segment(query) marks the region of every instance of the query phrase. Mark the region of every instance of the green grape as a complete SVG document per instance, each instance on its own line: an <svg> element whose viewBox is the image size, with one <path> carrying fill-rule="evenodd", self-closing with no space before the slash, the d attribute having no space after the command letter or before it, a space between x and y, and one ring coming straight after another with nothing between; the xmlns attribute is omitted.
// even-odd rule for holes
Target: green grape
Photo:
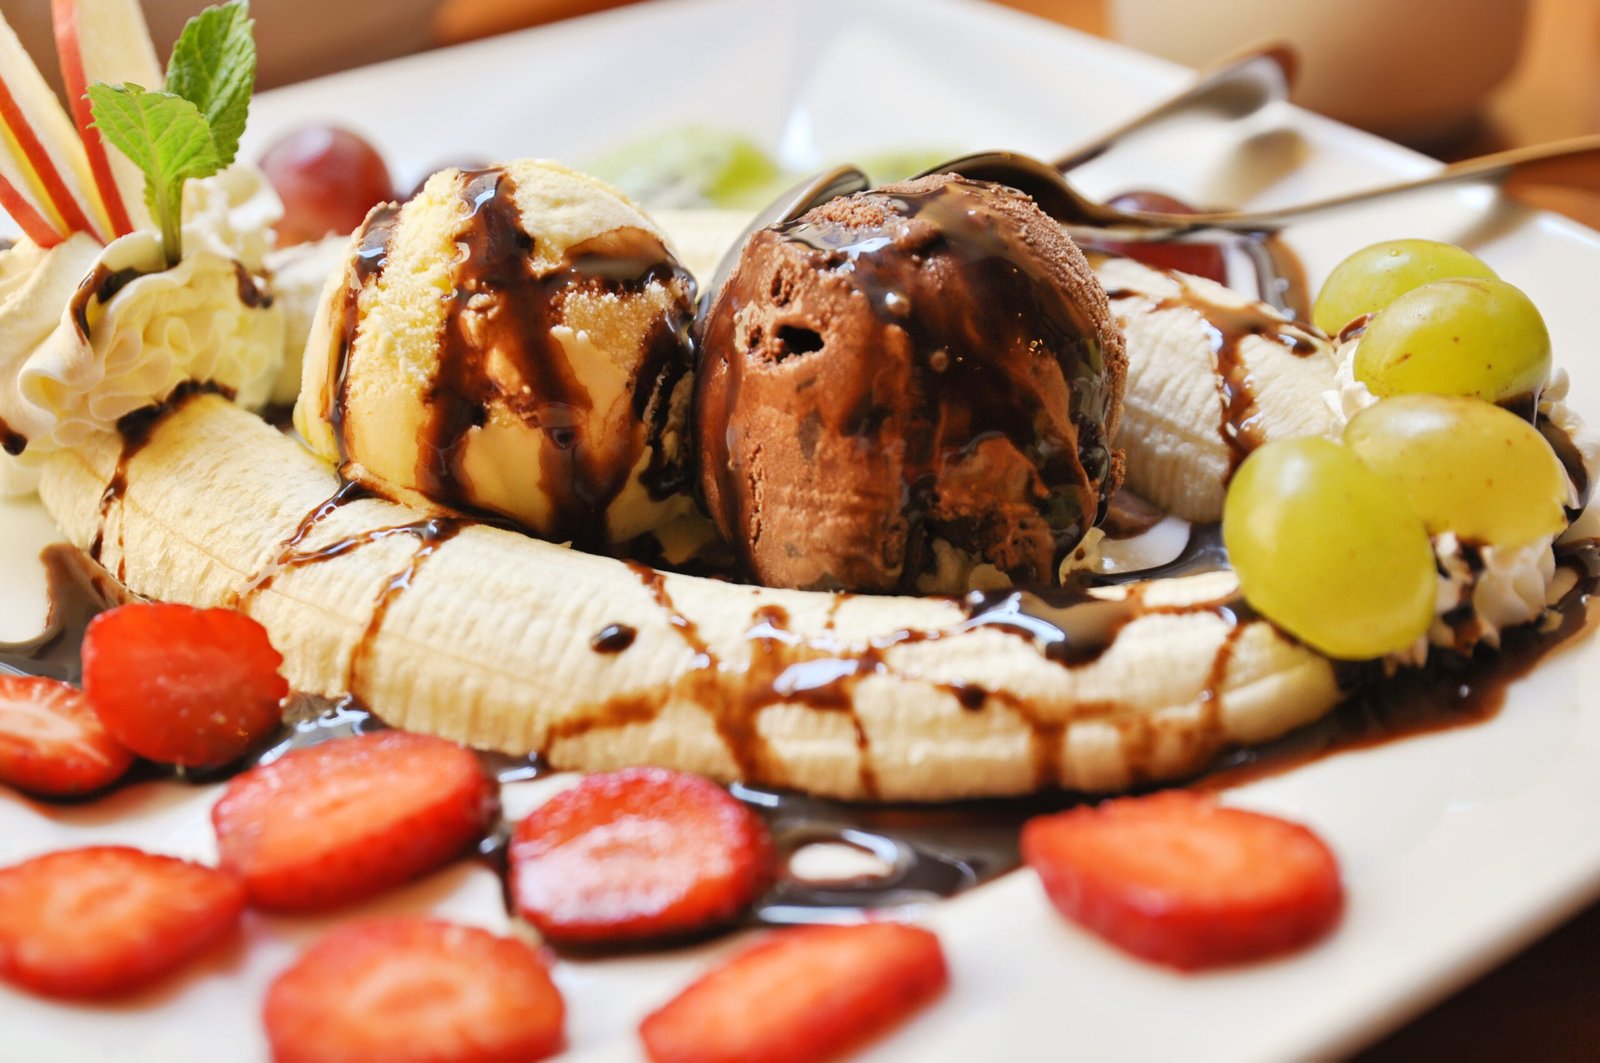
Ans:
<svg viewBox="0 0 1600 1063"><path fill-rule="evenodd" d="M1225 500L1222 535L1247 601L1279 626L1329 656L1348 659L1372 658L1404 649L1426 632L1433 615L1436 596L1435 559L1422 523L1394 484L1365 466L1352 450L1324 438L1302 438L1270 442L1254 451L1235 473Z"/></svg>
<svg viewBox="0 0 1600 1063"><path fill-rule="evenodd" d="M1492 270L1474 255L1453 245L1418 238L1375 243L1350 255L1336 266L1319 292L1313 311L1313 323L1320 329L1334 337L1351 322L1363 315L1375 313L1403 294L1432 281L1455 277L1496 278Z"/></svg>
<svg viewBox="0 0 1600 1063"><path fill-rule="evenodd" d="M1528 422L1504 409L1475 399L1456 396L1406 395L1384 400L1356 415L1345 429L1344 440L1369 467L1398 484L1432 535L1451 530L1463 539L1481 544L1518 545L1558 533L1567 526L1563 508L1569 491L1563 466L1541 434Z"/></svg>
<svg viewBox="0 0 1600 1063"><path fill-rule="evenodd" d="M1436 281L1408 292L1374 315L1355 352L1354 375L1379 397L1412 393L1467 395L1497 403L1538 393L1551 370L1551 340L1539 311L1522 291L1498 279L1454 278Z"/></svg>

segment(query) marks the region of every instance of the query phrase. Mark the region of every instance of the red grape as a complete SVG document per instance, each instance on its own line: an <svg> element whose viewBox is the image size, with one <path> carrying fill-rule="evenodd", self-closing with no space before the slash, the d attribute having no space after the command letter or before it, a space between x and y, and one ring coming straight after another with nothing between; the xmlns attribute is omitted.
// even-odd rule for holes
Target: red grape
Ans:
<svg viewBox="0 0 1600 1063"><path fill-rule="evenodd" d="M394 198L394 187L383 157L363 138L349 130L328 126L306 126L286 134L269 146L262 156L259 164L283 202L284 216L276 229L280 246L314 240L330 234L350 234L375 204Z"/></svg>
<svg viewBox="0 0 1600 1063"><path fill-rule="evenodd" d="M1178 271L1209 278L1220 283L1227 283L1227 271L1222 250L1217 245L1149 242L1122 243L1107 241L1096 245L1104 250L1123 255L1157 268ZM1146 211L1181 214L1196 213L1196 208L1173 197L1158 192L1140 190L1122 193L1108 201L1108 205L1123 210Z"/></svg>

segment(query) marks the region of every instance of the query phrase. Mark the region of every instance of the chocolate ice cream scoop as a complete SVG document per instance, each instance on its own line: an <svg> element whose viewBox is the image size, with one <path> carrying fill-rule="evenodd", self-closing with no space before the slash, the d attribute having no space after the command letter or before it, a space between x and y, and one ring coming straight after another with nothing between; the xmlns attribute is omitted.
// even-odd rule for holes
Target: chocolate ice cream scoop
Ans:
<svg viewBox="0 0 1600 1063"><path fill-rule="evenodd" d="M790 223L755 233L708 313L695 396L705 498L712 516L761 582L774 586L957 594L975 585L1056 583L1060 563L1091 526L1120 476L1120 459L1112 450L1127 360L1102 287L1073 243L1026 195L1005 187L940 174L833 200Z"/></svg>

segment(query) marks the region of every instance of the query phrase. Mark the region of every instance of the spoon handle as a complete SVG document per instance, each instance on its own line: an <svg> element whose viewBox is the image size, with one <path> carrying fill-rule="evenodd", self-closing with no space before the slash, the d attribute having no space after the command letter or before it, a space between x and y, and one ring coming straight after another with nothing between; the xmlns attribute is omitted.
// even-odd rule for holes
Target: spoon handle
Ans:
<svg viewBox="0 0 1600 1063"><path fill-rule="evenodd" d="M1284 208L1261 211L1232 211L1184 215L1149 212L1117 212L1120 217L1101 216L1107 227L1116 230L1118 237L1137 241L1160 240L1205 229L1249 233L1271 233L1310 215L1440 185L1478 180L1505 180L1507 187L1550 186L1600 190L1600 135L1590 135L1481 156L1452 164L1424 177L1388 184Z"/></svg>
<svg viewBox="0 0 1600 1063"><path fill-rule="evenodd" d="M1193 82L1179 93L1101 133L1053 161L1054 168L1063 174L1094 159L1125 137L1184 111L1208 112L1225 119L1243 118L1276 101L1286 99L1295 81L1299 65L1297 53L1289 42L1272 40L1222 58L1198 72Z"/></svg>

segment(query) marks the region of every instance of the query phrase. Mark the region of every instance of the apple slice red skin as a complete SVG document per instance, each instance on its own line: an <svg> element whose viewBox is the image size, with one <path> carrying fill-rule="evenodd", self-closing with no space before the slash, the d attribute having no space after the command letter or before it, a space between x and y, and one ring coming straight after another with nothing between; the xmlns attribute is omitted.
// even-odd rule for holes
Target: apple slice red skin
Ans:
<svg viewBox="0 0 1600 1063"><path fill-rule="evenodd" d="M94 121L87 93L87 82L80 39L77 0L52 0L52 20L60 67L73 119L85 148L91 173L106 209L114 236L122 236L133 232L135 227L112 168L106 145Z"/></svg>
<svg viewBox="0 0 1600 1063"><path fill-rule="evenodd" d="M98 236L98 228L90 221L82 206L71 192L34 130L28 123L10 90L0 81L0 120L11 133L26 164L35 171L52 204L60 214L68 233L81 231Z"/></svg>
<svg viewBox="0 0 1600 1063"><path fill-rule="evenodd" d="M52 248L61 243L64 237L27 197L4 177L0 177L0 205L17 224L29 239L42 248Z"/></svg>

